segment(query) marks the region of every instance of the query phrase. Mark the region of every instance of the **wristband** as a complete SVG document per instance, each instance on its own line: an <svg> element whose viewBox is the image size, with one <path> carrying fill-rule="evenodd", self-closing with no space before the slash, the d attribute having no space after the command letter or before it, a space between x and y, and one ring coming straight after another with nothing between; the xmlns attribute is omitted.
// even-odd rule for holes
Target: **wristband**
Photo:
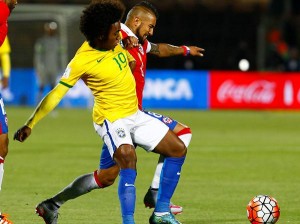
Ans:
<svg viewBox="0 0 300 224"><path fill-rule="evenodd" d="M184 48L182 49L184 50L183 55L186 56L190 55L190 48L184 45L180 47Z"/></svg>

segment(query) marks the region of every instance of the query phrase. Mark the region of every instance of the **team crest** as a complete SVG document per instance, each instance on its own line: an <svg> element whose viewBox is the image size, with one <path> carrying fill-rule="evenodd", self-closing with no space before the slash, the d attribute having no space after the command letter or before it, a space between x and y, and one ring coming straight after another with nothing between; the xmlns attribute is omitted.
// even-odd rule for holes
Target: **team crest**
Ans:
<svg viewBox="0 0 300 224"><path fill-rule="evenodd" d="M142 46L143 45L139 44L139 52L143 55L144 55L144 51Z"/></svg>
<svg viewBox="0 0 300 224"><path fill-rule="evenodd" d="M122 138L126 137L125 130L122 128L118 128L116 131L117 135L121 138Z"/></svg>
<svg viewBox="0 0 300 224"><path fill-rule="evenodd" d="M163 121L165 124L169 124L173 122L173 120L172 119L168 117L165 117L164 116Z"/></svg>

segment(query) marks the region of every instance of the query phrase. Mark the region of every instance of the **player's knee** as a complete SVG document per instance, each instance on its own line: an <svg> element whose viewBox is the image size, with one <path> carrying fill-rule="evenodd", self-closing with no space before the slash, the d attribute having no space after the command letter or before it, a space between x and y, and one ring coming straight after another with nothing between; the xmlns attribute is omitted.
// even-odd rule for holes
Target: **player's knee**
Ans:
<svg viewBox="0 0 300 224"><path fill-rule="evenodd" d="M178 155L177 156L177 157L181 157L186 156L187 152L187 148L184 143L184 142L181 141L179 148L179 150L177 150Z"/></svg>
<svg viewBox="0 0 300 224"><path fill-rule="evenodd" d="M124 168L130 168L135 169L136 167L137 158L136 155L134 147L130 145L121 145L116 151L114 154L114 159L121 169Z"/></svg>
<svg viewBox="0 0 300 224"><path fill-rule="evenodd" d="M186 155L187 153L187 148L184 143L184 142L179 139L176 141L176 145L173 146L170 151L169 154L170 157L182 157Z"/></svg>

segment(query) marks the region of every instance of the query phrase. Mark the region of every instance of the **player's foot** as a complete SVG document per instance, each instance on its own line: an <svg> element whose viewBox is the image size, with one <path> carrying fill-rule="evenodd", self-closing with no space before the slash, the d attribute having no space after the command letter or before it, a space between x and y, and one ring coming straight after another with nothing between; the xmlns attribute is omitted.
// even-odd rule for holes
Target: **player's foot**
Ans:
<svg viewBox="0 0 300 224"><path fill-rule="evenodd" d="M171 213L170 212L167 214L162 216L158 216L153 213L149 220L149 223L152 224L183 224L177 220L176 220L175 216Z"/></svg>
<svg viewBox="0 0 300 224"><path fill-rule="evenodd" d="M144 201L145 207L154 208L155 208L157 198L158 190L159 189L155 189L150 187L147 192L145 196L144 197Z"/></svg>
<svg viewBox="0 0 300 224"><path fill-rule="evenodd" d="M155 208L157 198L158 190L150 187L147 192L144 198L144 201L145 207L151 208ZM183 212L183 207L176 205L172 203L170 203L170 208L171 212L175 215L180 214Z"/></svg>
<svg viewBox="0 0 300 224"><path fill-rule="evenodd" d="M52 199L47 199L36 206L36 213L43 218L46 224L57 224L58 214L58 212L59 206L54 203Z"/></svg>
<svg viewBox="0 0 300 224"><path fill-rule="evenodd" d="M9 220L8 219L8 214L4 214L0 212L0 224L13 224L13 222Z"/></svg>

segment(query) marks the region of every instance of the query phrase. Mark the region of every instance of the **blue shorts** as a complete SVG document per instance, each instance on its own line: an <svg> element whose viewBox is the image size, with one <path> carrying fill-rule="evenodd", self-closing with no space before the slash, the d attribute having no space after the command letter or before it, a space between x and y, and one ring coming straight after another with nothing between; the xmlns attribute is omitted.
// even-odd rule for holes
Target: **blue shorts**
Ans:
<svg viewBox="0 0 300 224"><path fill-rule="evenodd" d="M102 148L102 151L100 157L100 166L99 164L100 169L107 169L115 165L116 164L114 160L112 158L106 145L104 144ZM178 122L177 121L163 115L158 114L150 111L142 111L145 113L159 120L168 126L170 130L174 130L174 129Z"/></svg>
<svg viewBox="0 0 300 224"><path fill-rule="evenodd" d="M0 95L0 134L7 134L8 132L8 121L5 110L3 100L1 94Z"/></svg>

